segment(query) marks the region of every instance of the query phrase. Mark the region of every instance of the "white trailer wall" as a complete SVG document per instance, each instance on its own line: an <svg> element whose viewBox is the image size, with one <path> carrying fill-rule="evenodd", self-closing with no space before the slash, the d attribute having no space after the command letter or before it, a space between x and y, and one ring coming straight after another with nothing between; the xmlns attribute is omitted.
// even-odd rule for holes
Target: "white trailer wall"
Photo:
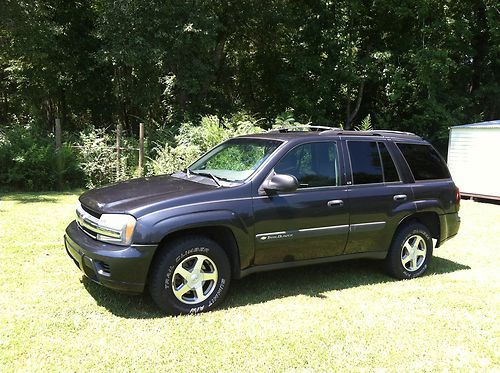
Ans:
<svg viewBox="0 0 500 373"><path fill-rule="evenodd" d="M496 121L451 127L450 134L448 152L448 164L452 177L463 195L481 196L500 200L500 120Z"/></svg>

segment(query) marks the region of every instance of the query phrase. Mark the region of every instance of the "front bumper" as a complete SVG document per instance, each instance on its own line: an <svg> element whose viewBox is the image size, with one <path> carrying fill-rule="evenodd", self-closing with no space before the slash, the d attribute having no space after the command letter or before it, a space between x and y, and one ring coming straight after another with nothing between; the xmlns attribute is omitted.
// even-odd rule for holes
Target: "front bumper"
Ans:
<svg viewBox="0 0 500 373"><path fill-rule="evenodd" d="M158 245L140 245L122 246L110 244L95 240L84 233L77 225L75 221L68 225L64 239L67 254L71 257L80 270L90 279L106 287L121 291L128 292L139 293L143 291L145 286L149 268L152 258Z"/></svg>

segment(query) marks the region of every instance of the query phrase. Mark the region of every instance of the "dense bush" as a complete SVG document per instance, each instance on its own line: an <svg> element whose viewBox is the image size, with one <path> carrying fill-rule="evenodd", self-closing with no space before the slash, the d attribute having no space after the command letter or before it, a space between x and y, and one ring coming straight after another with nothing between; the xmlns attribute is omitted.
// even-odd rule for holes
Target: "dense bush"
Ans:
<svg viewBox="0 0 500 373"><path fill-rule="evenodd" d="M120 164L118 165L116 152L115 137L107 132L103 129L98 129L91 127L80 134L79 144L80 166L85 175L85 187L92 188L113 182L128 179L136 175L137 161L137 140L126 137L122 138Z"/></svg>
<svg viewBox="0 0 500 373"><path fill-rule="evenodd" d="M195 126L190 122L182 124L177 135L174 137L174 141L169 142L165 141L164 144L156 144L154 151L155 157L149 159L147 166L147 174L151 175L166 174L181 170L194 161L204 153L219 143L232 137L245 134L258 133L264 131L257 124L258 121L249 116L243 115L239 115L228 119L220 119L215 116L206 116L202 118L199 126Z"/></svg>
<svg viewBox="0 0 500 373"><path fill-rule="evenodd" d="M82 187L92 188L138 176L138 139L122 136L120 163L118 167L116 151L115 134L104 129L90 126L77 137L74 144L66 144L56 153L54 138L38 132L30 126L17 125L0 133L0 184L2 189L34 190L52 190ZM198 123L187 122L178 127L151 127L146 134L146 157L145 171L146 175L168 174L183 169L216 145L232 137L247 134L263 132L258 120L246 114L239 113L229 118L219 118L215 116L203 116ZM271 128L297 126L302 124L294 120L292 113L288 112L276 118ZM236 153L230 161L244 164L253 161L238 158ZM218 160L223 163L229 160Z"/></svg>
<svg viewBox="0 0 500 373"><path fill-rule="evenodd" d="M3 189L28 190L30 191L45 190L67 189L82 186L83 176L78 164L78 154L74 149L66 145L56 152L54 139L37 133L32 128L19 126L6 129L0 135L0 184Z"/></svg>

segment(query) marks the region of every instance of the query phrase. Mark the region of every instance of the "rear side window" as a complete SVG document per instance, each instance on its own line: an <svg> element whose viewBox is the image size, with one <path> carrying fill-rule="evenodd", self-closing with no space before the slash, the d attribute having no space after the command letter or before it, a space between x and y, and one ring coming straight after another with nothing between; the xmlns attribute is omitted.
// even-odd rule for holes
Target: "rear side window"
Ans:
<svg viewBox="0 0 500 373"><path fill-rule="evenodd" d="M430 145L420 144L414 144L398 143L397 145L405 158L413 174L415 180L445 179L450 178L450 175L446 165L439 155Z"/></svg>
<svg viewBox="0 0 500 373"><path fill-rule="evenodd" d="M390 155L386 146L384 143L378 142L382 162L384 171L384 182L396 182L400 180L396 167L392 158Z"/></svg>
<svg viewBox="0 0 500 373"><path fill-rule="evenodd" d="M348 146L351 163L353 180L353 184L363 184L389 182L398 182L400 179L394 162L385 144L381 142L359 141L348 141Z"/></svg>
<svg viewBox="0 0 500 373"><path fill-rule="evenodd" d="M379 154L378 147L376 142L360 141L349 141L348 146L352 170L353 184L383 183L383 173Z"/></svg>

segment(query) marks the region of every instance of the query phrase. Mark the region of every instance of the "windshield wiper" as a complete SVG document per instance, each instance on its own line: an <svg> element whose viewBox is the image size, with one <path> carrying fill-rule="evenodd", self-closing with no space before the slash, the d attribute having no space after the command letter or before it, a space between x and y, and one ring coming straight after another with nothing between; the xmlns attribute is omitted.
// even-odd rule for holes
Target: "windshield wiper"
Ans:
<svg viewBox="0 0 500 373"><path fill-rule="evenodd" d="M214 174L206 172L197 172L193 171L188 168L187 171L187 175L192 174L201 176L210 177L219 187L222 186L219 178L214 175Z"/></svg>

